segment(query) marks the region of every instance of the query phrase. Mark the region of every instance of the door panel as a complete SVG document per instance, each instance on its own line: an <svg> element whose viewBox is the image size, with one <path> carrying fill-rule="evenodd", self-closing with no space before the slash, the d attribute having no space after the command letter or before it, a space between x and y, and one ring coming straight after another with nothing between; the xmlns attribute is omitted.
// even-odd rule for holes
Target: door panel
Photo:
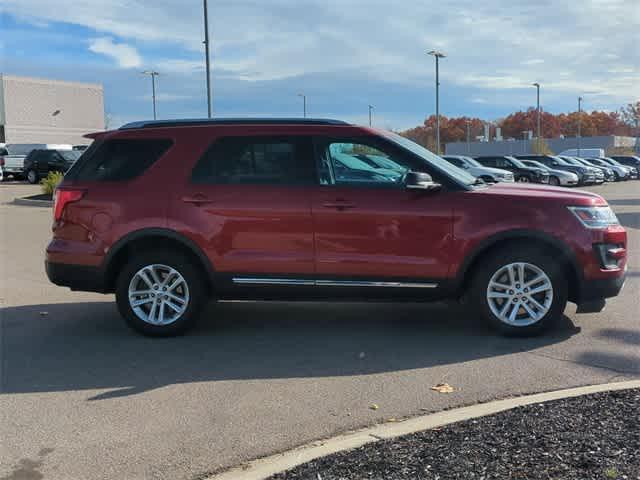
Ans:
<svg viewBox="0 0 640 480"><path fill-rule="evenodd" d="M170 227L182 232L195 240L205 251L217 272L229 273L296 274L312 274L314 270L313 229L311 214L311 185L316 180L310 139L299 137L226 137L214 143L194 168L192 180L177 191L170 207Z"/></svg>
<svg viewBox="0 0 640 480"><path fill-rule="evenodd" d="M316 271L319 276L341 276L381 278L445 278L449 271L452 236L452 208L448 199L453 193L440 192L432 193L410 191L399 189L366 188L342 186L316 187L313 198L312 207L315 229ZM335 207L331 204L349 204L350 208Z"/></svg>

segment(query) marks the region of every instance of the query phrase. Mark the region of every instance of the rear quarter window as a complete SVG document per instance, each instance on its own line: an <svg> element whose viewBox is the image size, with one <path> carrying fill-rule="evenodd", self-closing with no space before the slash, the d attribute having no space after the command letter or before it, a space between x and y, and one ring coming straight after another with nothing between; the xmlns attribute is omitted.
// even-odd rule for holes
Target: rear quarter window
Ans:
<svg viewBox="0 0 640 480"><path fill-rule="evenodd" d="M161 157L171 146L173 142L168 139L111 139L92 145L81 157L66 176L75 180L94 181L126 181L139 176Z"/></svg>

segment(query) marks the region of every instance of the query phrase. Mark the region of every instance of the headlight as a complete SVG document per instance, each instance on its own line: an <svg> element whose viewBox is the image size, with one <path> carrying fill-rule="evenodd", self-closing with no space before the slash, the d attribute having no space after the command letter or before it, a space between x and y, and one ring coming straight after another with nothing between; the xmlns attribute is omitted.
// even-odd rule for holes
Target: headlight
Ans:
<svg viewBox="0 0 640 480"><path fill-rule="evenodd" d="M613 225L619 225L619 222L615 214L609 206L605 206L603 207L568 207L571 212L575 215L586 228L604 228Z"/></svg>

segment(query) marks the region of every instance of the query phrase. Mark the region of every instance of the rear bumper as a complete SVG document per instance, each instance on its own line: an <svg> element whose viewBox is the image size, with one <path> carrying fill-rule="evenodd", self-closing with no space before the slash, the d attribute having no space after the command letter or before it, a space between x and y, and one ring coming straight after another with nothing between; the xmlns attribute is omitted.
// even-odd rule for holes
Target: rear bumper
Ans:
<svg viewBox="0 0 640 480"><path fill-rule="evenodd" d="M45 270L48 277L51 282L59 286L69 287L71 290L96 292L103 293L107 293L104 273L101 268L82 265L56 263L45 260Z"/></svg>

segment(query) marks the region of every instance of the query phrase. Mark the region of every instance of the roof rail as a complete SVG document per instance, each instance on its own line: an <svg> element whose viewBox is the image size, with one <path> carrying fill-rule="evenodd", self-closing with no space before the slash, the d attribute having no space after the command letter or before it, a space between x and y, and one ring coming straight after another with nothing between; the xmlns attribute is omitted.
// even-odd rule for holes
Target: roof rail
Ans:
<svg viewBox="0 0 640 480"><path fill-rule="evenodd" d="M329 119L301 118L217 118L215 119L189 119L159 120L139 121L127 123L119 128L119 130L154 128L168 127L187 126L224 125L251 125L255 124L282 125L351 125L344 121Z"/></svg>

